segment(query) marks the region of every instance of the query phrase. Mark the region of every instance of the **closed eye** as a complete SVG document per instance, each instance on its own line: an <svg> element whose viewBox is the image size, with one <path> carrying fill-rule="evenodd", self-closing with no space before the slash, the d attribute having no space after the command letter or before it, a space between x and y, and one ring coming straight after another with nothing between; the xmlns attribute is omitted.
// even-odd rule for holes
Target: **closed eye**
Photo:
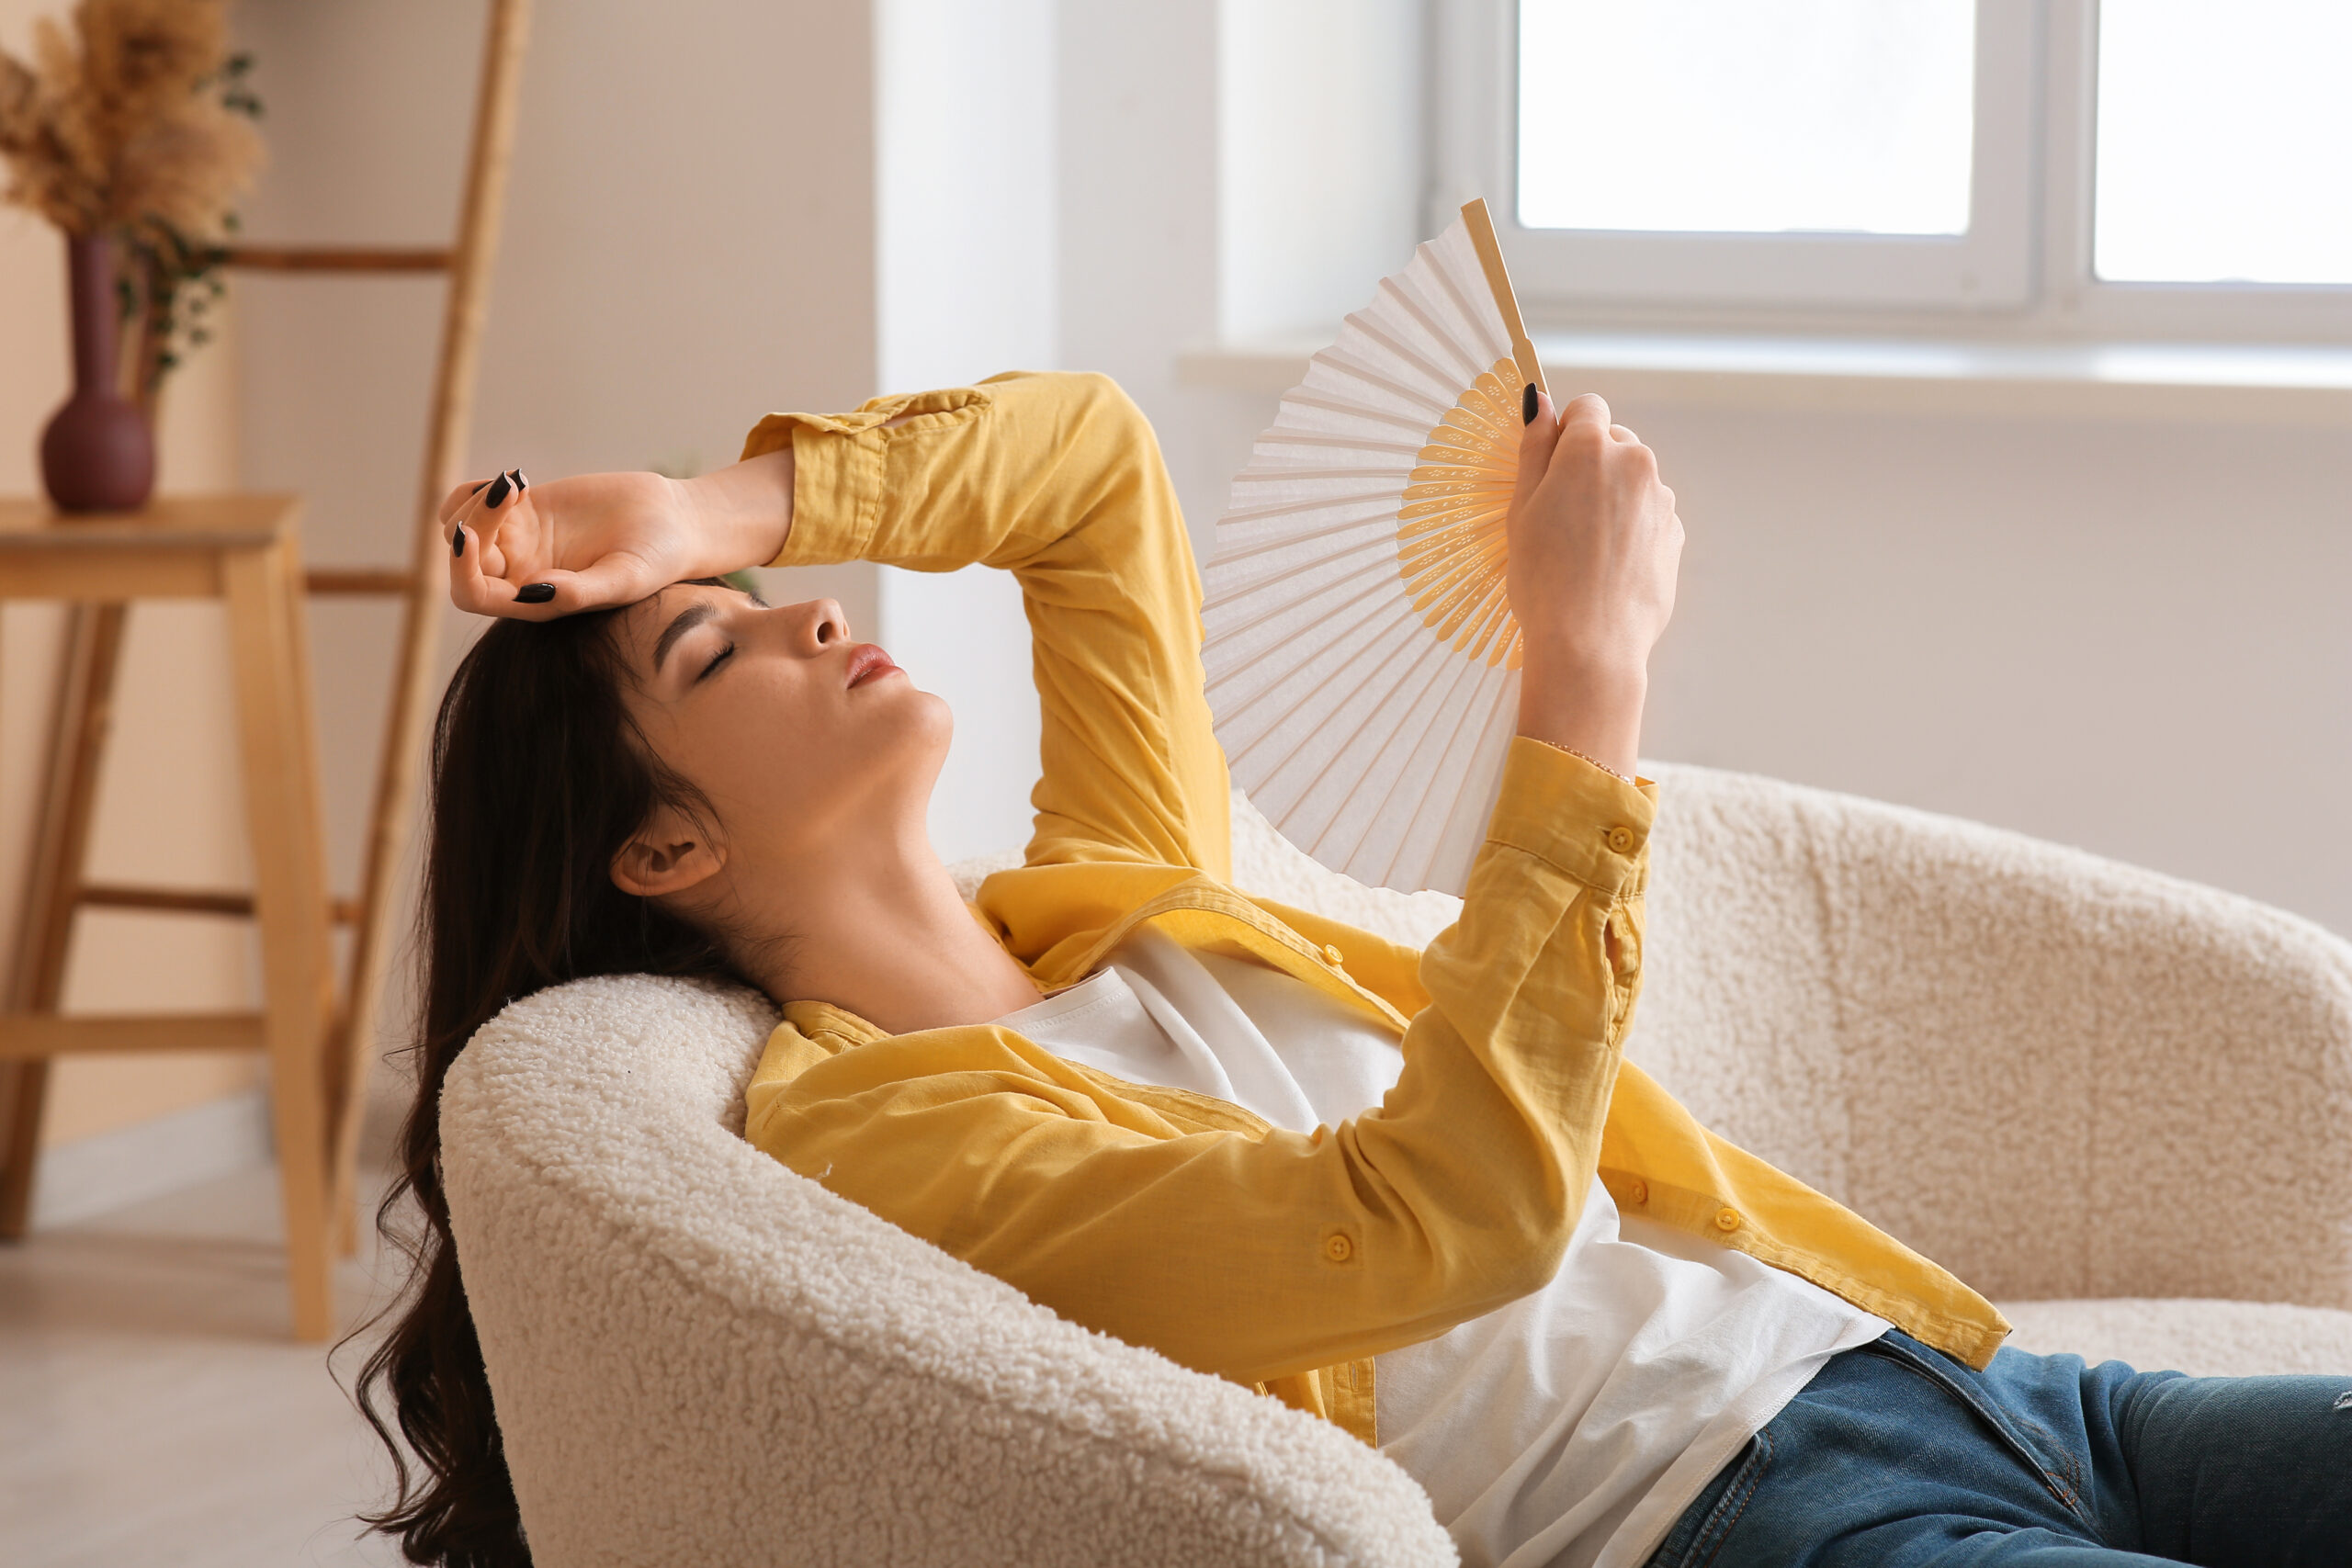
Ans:
<svg viewBox="0 0 2352 1568"><path fill-rule="evenodd" d="M730 641L721 649L695 678L695 684L707 680L737 653L737 645Z"/></svg>

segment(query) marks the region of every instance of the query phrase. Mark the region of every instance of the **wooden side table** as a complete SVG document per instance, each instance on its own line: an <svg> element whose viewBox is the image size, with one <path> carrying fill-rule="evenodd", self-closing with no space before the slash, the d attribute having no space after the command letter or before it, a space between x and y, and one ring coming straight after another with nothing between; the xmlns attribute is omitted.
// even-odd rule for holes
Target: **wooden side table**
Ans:
<svg viewBox="0 0 2352 1568"><path fill-rule="evenodd" d="M346 1193L337 1193L338 1142L356 1122L334 1099L360 1081L346 1064L329 1063L334 989L303 581L295 526L301 504L291 495L238 494L159 500L139 513L62 519L30 499L0 499L0 599L60 599L74 605L23 916L0 1038L0 1235L23 1234L49 1059L64 1052L254 1049L267 1054L296 1335L323 1341L336 1325L331 1273ZM255 875L252 893L89 885L83 875L125 612L137 600L190 598L222 600L232 645L243 794ZM62 1015L59 1010L77 910L89 906L252 917L258 922L264 982L263 1009L248 1013Z"/></svg>

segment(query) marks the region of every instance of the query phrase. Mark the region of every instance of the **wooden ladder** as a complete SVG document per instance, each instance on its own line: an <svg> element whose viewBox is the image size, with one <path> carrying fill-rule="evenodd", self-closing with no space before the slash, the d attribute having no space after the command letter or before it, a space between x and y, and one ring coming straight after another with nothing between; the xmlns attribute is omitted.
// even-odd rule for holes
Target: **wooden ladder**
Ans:
<svg viewBox="0 0 2352 1568"><path fill-rule="evenodd" d="M322 274L443 273L448 280L429 424L406 568L306 570L300 579L309 594L397 598L402 605L390 697L370 807L360 886L356 897L326 900L328 918L351 928L354 936L325 1032L317 1077L328 1190L322 1220L332 1236L292 1235L298 1196L288 1189L289 1264L298 1337L322 1340L334 1331L331 1257L356 1247L356 1146L390 956L402 868L429 721L446 593L446 553L437 516L441 498L462 479L492 276L514 139L530 0L491 0L457 240L449 248L233 247L227 265L255 270ZM60 1007L77 911L87 908L252 918L254 894L93 883L84 877L95 797L107 740L128 604L79 602L72 608L51 754L6 1008L15 1043L0 1049L0 1237L21 1237L28 1224L50 1055L72 1049L258 1047L251 1020L208 1023L202 1016L164 1020L131 1034L76 1036L70 1017L34 1026ZM308 665L298 673L302 701L309 702Z"/></svg>

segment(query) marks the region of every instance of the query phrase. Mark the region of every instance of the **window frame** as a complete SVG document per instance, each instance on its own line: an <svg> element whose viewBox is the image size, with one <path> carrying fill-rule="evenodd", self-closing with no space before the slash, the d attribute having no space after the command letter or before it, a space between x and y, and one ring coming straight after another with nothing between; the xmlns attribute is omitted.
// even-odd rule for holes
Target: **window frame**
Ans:
<svg viewBox="0 0 2352 1568"><path fill-rule="evenodd" d="M1424 220L1435 232L1470 196L1487 196L1531 326L1674 325L1716 331L1849 333L2064 339L2352 344L2352 286L2126 283L2099 280L2092 270L2098 0L1977 0L1976 119L1970 234L1961 238L1845 235L1666 234L1526 230L1516 220L1519 4L1486 0L1431 0L1429 197Z"/></svg>

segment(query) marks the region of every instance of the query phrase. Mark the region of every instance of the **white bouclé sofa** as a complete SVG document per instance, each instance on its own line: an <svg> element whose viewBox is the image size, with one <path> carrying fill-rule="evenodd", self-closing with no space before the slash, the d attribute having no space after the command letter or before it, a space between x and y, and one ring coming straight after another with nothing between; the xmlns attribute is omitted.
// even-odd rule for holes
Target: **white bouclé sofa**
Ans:
<svg viewBox="0 0 2352 1568"><path fill-rule="evenodd" d="M775 1014L763 998L720 987L636 977L581 982L516 1002L480 1033L448 1077L441 1117L458 1253L535 1559L544 1568L597 1564L1443 1564L1454 1557L1422 1494L1399 1469L1324 1423L1085 1330L772 1162L740 1141L741 1092ZM1632 1053L1714 1127L1847 1202L2006 1303L2023 1347L2213 1373L2352 1371L2352 945L2251 902L1984 828L1734 773L1662 767L1645 982ZM1370 892L1323 873L1238 809L1235 878L1244 887L1419 942L1451 919L1451 900Z"/></svg>

